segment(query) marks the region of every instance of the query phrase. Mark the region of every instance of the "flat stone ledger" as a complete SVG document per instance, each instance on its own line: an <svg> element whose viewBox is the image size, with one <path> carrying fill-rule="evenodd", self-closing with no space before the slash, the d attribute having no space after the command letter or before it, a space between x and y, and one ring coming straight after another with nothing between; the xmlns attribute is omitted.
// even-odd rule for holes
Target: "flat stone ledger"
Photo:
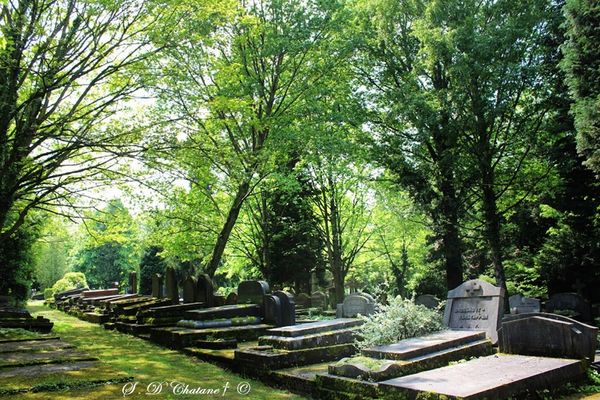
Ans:
<svg viewBox="0 0 600 400"><path fill-rule="evenodd" d="M361 350L364 356L380 359L399 360L406 360L426 354L442 350L485 339L486 335L484 331L457 331L448 330L419 337L405 339L397 343L369 348Z"/></svg>
<svg viewBox="0 0 600 400"><path fill-rule="evenodd" d="M261 306L252 304L246 304L244 305L228 305L197 310L186 311L185 315L185 319L195 320L224 319L253 316L260 317L261 315Z"/></svg>
<svg viewBox="0 0 600 400"><path fill-rule="evenodd" d="M541 311L540 300L535 298L531 298L525 297L520 294L517 294L509 297L509 306L511 314L537 313Z"/></svg>
<svg viewBox="0 0 600 400"><path fill-rule="evenodd" d="M480 280L469 280L456 288L448 292L447 302L444 317L444 324L449 328L455 330L485 331L487 336L494 344L498 342L498 337L497 330L503 315L504 293L502 289L494 286L487 282Z"/></svg>
<svg viewBox="0 0 600 400"><path fill-rule="evenodd" d="M158 274L154 274L152 277L152 297L159 298L160 298L164 297L163 290L163 279L162 275Z"/></svg>
<svg viewBox="0 0 600 400"><path fill-rule="evenodd" d="M94 290L84 291L82 294L84 298L92 298L110 296L114 296L118 295L118 289L103 289L99 290Z"/></svg>
<svg viewBox="0 0 600 400"><path fill-rule="evenodd" d="M267 332L272 336L295 337L326 332L354 327L362 325L364 323L361 319L341 318L343 319L338 319L302 324L297 325L271 329Z"/></svg>
<svg viewBox="0 0 600 400"><path fill-rule="evenodd" d="M589 363L593 362L597 345L598 328L577 321L570 318L554 314L536 313L534 314L510 315L505 318L499 331L500 339L499 343L500 351L506 353L563 358L584 359Z"/></svg>
<svg viewBox="0 0 600 400"><path fill-rule="evenodd" d="M379 387L386 395L411 398L416 398L420 393L435 394L452 398L468 400L490 398L501 399L516 395L523 392L547 388L551 385L559 386L568 381L580 378L585 375L585 363L579 360L562 359L516 355L501 354L478 358L466 362L380 382Z"/></svg>
<svg viewBox="0 0 600 400"><path fill-rule="evenodd" d="M262 304L264 295L271 293L267 282L263 281L253 280L249 280L247 281L242 281L238 286L238 304Z"/></svg>

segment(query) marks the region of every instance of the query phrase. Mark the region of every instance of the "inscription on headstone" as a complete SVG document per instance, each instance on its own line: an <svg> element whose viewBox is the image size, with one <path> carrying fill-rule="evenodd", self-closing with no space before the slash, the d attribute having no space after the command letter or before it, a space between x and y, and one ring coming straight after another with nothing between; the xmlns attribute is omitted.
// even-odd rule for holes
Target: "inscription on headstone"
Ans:
<svg viewBox="0 0 600 400"><path fill-rule="evenodd" d="M487 336L495 344L498 340L497 330L503 313L503 308L504 294L501 288L496 287L487 282L480 280L470 280L462 284L456 288L448 292L448 298L445 310L444 318L444 322L450 329L463 330L476 330L485 331Z"/></svg>

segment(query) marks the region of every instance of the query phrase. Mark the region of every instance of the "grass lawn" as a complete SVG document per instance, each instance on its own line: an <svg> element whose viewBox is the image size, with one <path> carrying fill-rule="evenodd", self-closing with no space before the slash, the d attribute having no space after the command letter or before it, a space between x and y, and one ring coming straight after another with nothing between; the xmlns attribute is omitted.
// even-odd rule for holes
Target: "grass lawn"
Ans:
<svg viewBox="0 0 600 400"><path fill-rule="evenodd" d="M138 338L117 332L104 330L101 326L83 321L59 311L46 307L40 302L30 302L28 308L33 316L42 315L54 322L53 334L98 358L116 370L134 377L134 381L128 384L130 389L134 383L138 382L132 395L123 396L123 384L105 385L83 389L78 389L55 392L33 393L11 396L13 400L24 399L177 399L221 398L226 399L303 399L303 397L269 387L257 381L245 378L213 365L175 351L169 350ZM174 394L171 388L167 387L169 383L175 381L188 385L189 390L201 388L205 390L203 394ZM160 395L150 396L146 394L147 387L154 382L163 383L163 389ZM249 393L244 395L237 393L238 384L242 391L250 389ZM223 396L224 385L229 385L227 390ZM214 394L208 394L206 390L212 390Z"/></svg>

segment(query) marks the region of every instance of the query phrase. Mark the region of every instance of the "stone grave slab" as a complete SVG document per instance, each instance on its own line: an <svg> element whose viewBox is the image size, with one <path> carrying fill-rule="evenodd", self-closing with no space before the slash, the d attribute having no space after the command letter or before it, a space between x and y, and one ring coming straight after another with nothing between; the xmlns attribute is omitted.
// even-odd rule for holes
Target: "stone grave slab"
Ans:
<svg viewBox="0 0 600 400"><path fill-rule="evenodd" d="M344 318L340 318L342 319L327 320L278 328L270 329L269 334L273 336L293 337L302 336L341 329L355 327L363 324L364 323L361 319Z"/></svg>
<svg viewBox="0 0 600 400"><path fill-rule="evenodd" d="M216 305L215 303L214 294L215 288L211 278L206 274L200 274L197 279L196 290L196 294L195 301L200 302L204 302L207 307L212 307Z"/></svg>
<svg viewBox="0 0 600 400"><path fill-rule="evenodd" d="M179 294L177 281L175 269L171 267L167 267L165 275L166 297L171 300L172 304L179 304Z"/></svg>
<svg viewBox="0 0 600 400"><path fill-rule="evenodd" d="M64 349L71 349L75 347L68 343L66 343L57 338L46 340L26 340L8 341L0 343L0 353L17 352L42 351L52 351Z"/></svg>
<svg viewBox="0 0 600 400"><path fill-rule="evenodd" d="M507 316L503 321L499 333L500 338L499 345L501 351L505 353L551 357L579 359L585 359L590 363L594 361L597 342L598 328L580 322L570 318L554 314L540 313L529 313L531 314L513 315Z"/></svg>
<svg viewBox="0 0 600 400"><path fill-rule="evenodd" d="M270 346L276 349L293 350L297 350L309 348L328 346L345 343L353 343L357 337L357 331L354 329L341 329L328 332L323 332L301 336L292 337L270 336L263 336L259 338L258 344L262 346Z"/></svg>
<svg viewBox="0 0 600 400"><path fill-rule="evenodd" d="M231 318L253 316L261 316L261 306L253 304L239 304L237 305L229 305L204 309L186 311L185 315L185 319L196 320L204 320L226 318L224 319Z"/></svg>
<svg viewBox="0 0 600 400"><path fill-rule="evenodd" d="M2 353L0 360L0 368L19 367L32 365L49 364L55 364L59 362L90 361L98 360L96 358L84 352L67 349L58 349L60 350L40 351L33 351L25 352L19 351Z"/></svg>
<svg viewBox="0 0 600 400"><path fill-rule="evenodd" d="M263 296L269 293L270 291L268 283L264 281L252 280L242 281L238 286L238 304L256 304L260 305L263 301Z"/></svg>
<svg viewBox="0 0 600 400"><path fill-rule="evenodd" d="M183 303L192 303L196 302L197 295L196 290L197 292L197 280L194 276L189 276L184 280L183 285Z"/></svg>
<svg viewBox="0 0 600 400"><path fill-rule="evenodd" d="M189 346L198 340L214 339L235 339L239 341L246 341L255 340L260 336L264 335L267 330L273 325L263 324L257 325L248 325L200 329L194 329L178 327L155 328L150 331L151 340L171 348L179 348Z"/></svg>
<svg viewBox="0 0 600 400"><path fill-rule="evenodd" d="M163 280L163 276L159 274L154 274L152 277L152 297L159 298L160 298L164 297L163 288L164 285Z"/></svg>
<svg viewBox="0 0 600 400"><path fill-rule="evenodd" d="M531 298L525 297L520 294L517 294L509 297L509 306L511 314L537 313L541 311L540 300L535 298Z"/></svg>
<svg viewBox="0 0 600 400"><path fill-rule="evenodd" d="M362 350L362 354L369 357L381 359L400 360L405 360L468 343L478 341L486 338L485 332L481 331L460 331L446 330L439 332L424 336L405 339L397 343L373 347Z"/></svg>
<svg viewBox="0 0 600 400"><path fill-rule="evenodd" d="M444 316L444 324L451 329L458 330L485 331L488 337L495 344L498 340L497 330L499 326L503 314L504 294L502 289L482 280L470 280L465 282L456 288L448 292L448 296Z"/></svg>
<svg viewBox="0 0 600 400"><path fill-rule="evenodd" d="M281 304L282 314L282 326L290 326L295 325L295 307L294 296L288 292L284 291L276 291L272 294L279 298Z"/></svg>
<svg viewBox="0 0 600 400"><path fill-rule="evenodd" d="M590 322L592 320L590 304L580 295L576 293L558 293L553 295L552 295L545 305L545 311L551 313L561 314L572 318L586 322Z"/></svg>
<svg viewBox="0 0 600 400"><path fill-rule="evenodd" d="M430 309L434 309L438 307L440 303L440 301L436 296L429 294L423 294L418 296L417 296L415 300L415 304L419 304L424 306Z"/></svg>
<svg viewBox="0 0 600 400"><path fill-rule="evenodd" d="M378 387L388 396L406 396L413 399L420 394L438 395L461 399L506 398L530 390L546 388L550 385L559 386L566 382L582 377L585 373L585 366L583 362L578 360L563 359L516 355L508 355L500 354L470 360L466 362L380 382Z"/></svg>
<svg viewBox="0 0 600 400"><path fill-rule="evenodd" d="M100 298L108 296L117 296L118 294L118 289L113 289L91 290L82 292L83 297L84 299L93 298Z"/></svg>

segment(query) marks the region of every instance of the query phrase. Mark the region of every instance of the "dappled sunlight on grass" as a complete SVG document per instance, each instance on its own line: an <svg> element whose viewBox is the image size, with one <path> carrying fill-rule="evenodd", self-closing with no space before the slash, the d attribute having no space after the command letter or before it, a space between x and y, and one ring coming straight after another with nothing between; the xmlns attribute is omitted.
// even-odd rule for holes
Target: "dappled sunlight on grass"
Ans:
<svg viewBox="0 0 600 400"><path fill-rule="evenodd" d="M268 387L260 382L242 377L214 365L126 334L106 330L101 326L83 321L59 311L47 308L39 302L33 302L27 307L33 315L43 315L55 323L52 333L73 344L80 350L85 351L122 373L134 377L134 382L139 382L131 396L123 397L122 391L123 384L105 385L91 388L54 392L50 395L52 399L126 399L149 398L146 392L147 386L153 382L180 382L189 385L189 389L202 388L220 390L218 395L199 394L173 395L171 389L165 386L160 396L153 397L163 399L194 399L214 397L236 399L246 398L257 399L302 399L302 397ZM14 399L47 399L48 393L31 393L10 397ZM247 396L237 394L236 387L247 381L252 389ZM228 382L229 388L223 397L222 389Z"/></svg>

